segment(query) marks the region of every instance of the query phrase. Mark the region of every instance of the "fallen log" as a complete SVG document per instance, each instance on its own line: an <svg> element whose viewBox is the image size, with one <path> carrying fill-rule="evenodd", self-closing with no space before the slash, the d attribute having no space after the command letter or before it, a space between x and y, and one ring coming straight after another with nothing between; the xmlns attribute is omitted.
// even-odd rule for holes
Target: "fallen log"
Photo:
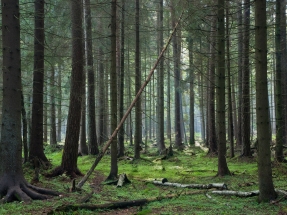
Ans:
<svg viewBox="0 0 287 215"><path fill-rule="evenodd" d="M246 192L240 191L225 190L223 191L214 191L210 192L213 194L224 195L232 196L243 197L249 197L258 196L259 194L259 190Z"/></svg>
<svg viewBox="0 0 287 215"><path fill-rule="evenodd" d="M52 210L47 213L48 215L55 214L55 212L63 212L73 210L71 211L80 210L95 210L102 209L100 210L107 209L105 210L111 209L115 209L131 207L136 206L142 206L148 203L154 202L156 201L160 201L164 199L169 199L177 197L184 195L192 195L204 193L204 191L194 191L192 192L186 192L178 194L171 194L164 196L155 197L146 199L142 199L127 201L115 202L111 202L109 203L92 205L86 204L85 204L63 205L56 208L57 209Z"/></svg>
<svg viewBox="0 0 287 215"><path fill-rule="evenodd" d="M168 182L156 181L156 180L151 182L156 185L166 186L170 186L182 188L186 188L201 189L209 189L214 188L223 190L227 190L228 189L226 184L222 183L218 183L204 184L186 184L174 183Z"/></svg>

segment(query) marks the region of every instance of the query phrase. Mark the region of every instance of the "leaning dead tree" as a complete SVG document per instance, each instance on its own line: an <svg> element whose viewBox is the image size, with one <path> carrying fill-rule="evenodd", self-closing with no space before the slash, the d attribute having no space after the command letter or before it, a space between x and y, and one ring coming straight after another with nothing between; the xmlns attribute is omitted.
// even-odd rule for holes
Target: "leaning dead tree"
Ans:
<svg viewBox="0 0 287 215"><path fill-rule="evenodd" d="M175 33L183 14L184 13L182 13L169 38L166 44L166 45L161 52L158 58L145 81L142 85L134 99L130 105L124 116L122 118L116 129L114 131L107 142L102 149L102 150L98 155L96 159L90 169L87 173L78 184L76 188L81 188L88 179L100 161L111 144L113 140L117 135L117 134L128 116L131 112L132 108L133 108L140 97L144 89L150 81L153 75L155 70L169 45L173 36Z"/></svg>

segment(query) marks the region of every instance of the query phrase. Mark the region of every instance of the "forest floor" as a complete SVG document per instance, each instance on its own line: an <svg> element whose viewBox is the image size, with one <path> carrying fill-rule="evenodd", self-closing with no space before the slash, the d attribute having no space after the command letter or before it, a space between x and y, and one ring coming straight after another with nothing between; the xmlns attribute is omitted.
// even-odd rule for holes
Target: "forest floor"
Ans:
<svg viewBox="0 0 287 215"><path fill-rule="evenodd" d="M258 214L262 215L266 214L287 214L287 200L284 196L280 195L277 200L269 203L257 203L257 196L249 197L242 197L215 195L211 193L213 189L208 190L181 188L166 186L159 186L149 182L155 179L167 178L169 182L173 182L185 184L198 184L225 183L229 190L244 191L251 191L258 190L257 166L256 157L245 159L239 157L231 158L227 158L228 166L233 175L224 177L216 177L217 169L217 157L208 156L200 147L188 147L182 152L175 151L173 156L163 160L156 154L155 149L151 147L147 153L141 155L143 159L136 161L132 161L125 159L121 159L118 164L119 170L119 174L126 173L131 183L120 187L104 184L105 180L109 173L110 155L105 155L93 174L83 187L82 191L74 192L68 192L71 185L71 179L65 175L53 178L47 178L42 175L50 170L42 170L40 177L40 181L35 185L52 189L61 192L61 196L52 198L44 201L32 201L31 203L15 202L1 205L0 210L0 214L24 214L91 214L112 215L116 214L120 215L143 214L165 215L184 214ZM96 205L121 201L128 201L142 199L160 198L174 194L175 197L151 202L142 206L133 207L129 207L122 209L98 210L94 211L85 209L67 209L64 211L58 211L60 206L75 205ZM273 181L276 189L287 190L287 164L272 163L273 177ZM84 174L89 169L96 156L84 156L78 158L78 167ZM53 167L59 165L61 161L62 151L51 151L48 146L45 151L52 163ZM33 177L33 171L28 165L24 165L25 178L30 182ZM91 193L88 203L82 203L83 198ZM127 153L132 157L132 148L127 148ZM76 179L77 183L81 178L80 177Z"/></svg>

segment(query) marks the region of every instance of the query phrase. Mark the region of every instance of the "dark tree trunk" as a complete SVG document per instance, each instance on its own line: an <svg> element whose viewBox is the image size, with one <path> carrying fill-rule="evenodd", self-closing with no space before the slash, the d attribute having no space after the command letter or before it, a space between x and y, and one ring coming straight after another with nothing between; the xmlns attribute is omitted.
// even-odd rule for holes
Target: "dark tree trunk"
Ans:
<svg viewBox="0 0 287 215"><path fill-rule="evenodd" d="M54 146L57 145L56 134L56 118L55 95L56 95L55 88L55 70L54 66L52 66L51 71L50 85L51 99L51 110L50 114L51 118L50 137L50 145Z"/></svg>
<svg viewBox="0 0 287 215"><path fill-rule="evenodd" d="M163 153L166 149L164 141L164 59L162 58L159 65L159 69L157 75L157 109L156 107L157 115L157 144L159 153ZM163 0L160 0L158 6L159 10L158 11L158 18L157 22L158 26L158 54L160 54L162 50L164 45L163 42Z"/></svg>
<svg viewBox="0 0 287 215"><path fill-rule="evenodd" d="M217 90L216 88L217 93L216 108L217 116L216 120L218 140L218 176L231 175L227 165L226 158L226 134L225 111L225 17L224 13L225 5L225 0L218 0L218 13L217 11L218 22L217 48Z"/></svg>
<svg viewBox="0 0 287 215"><path fill-rule="evenodd" d="M242 126L241 127L242 122L241 119L242 113L241 115L242 107L242 63L243 43L243 35L242 16L242 0L238 0L238 12L237 16L238 22L238 97L237 95L238 99L238 123L236 136L237 140L236 144L237 146L242 144L242 134L241 130Z"/></svg>
<svg viewBox="0 0 287 215"><path fill-rule="evenodd" d="M116 131L117 125L117 76L116 59L117 61L116 54L116 38L117 20L116 22L117 14L117 0L112 0L111 5L111 61L110 78L111 76L110 85L110 103L111 107L110 112L111 110L111 130L110 128L111 133L113 133L115 129ZM117 152L117 140L116 138L112 140L111 145L111 166L109 175L106 180L113 180L117 178L118 176Z"/></svg>
<svg viewBox="0 0 287 215"><path fill-rule="evenodd" d="M249 57L250 24L250 0L245 0L244 3L244 13L243 30L244 28L243 35L243 45L242 68L242 100L241 109L242 107L241 114L241 131L242 155L248 157L252 155L251 153L250 142L250 89L250 80Z"/></svg>
<svg viewBox="0 0 287 215"><path fill-rule="evenodd" d="M208 111L207 118L207 123L208 137L207 141L209 149L209 153L213 154L218 152L217 151L217 145L215 129L215 60L216 30L216 17L213 17L212 20L211 32L210 39L210 57L209 61L208 88L207 111Z"/></svg>
<svg viewBox="0 0 287 215"><path fill-rule="evenodd" d="M136 74L135 81L135 94L138 92L141 86L141 79L140 58L140 46L139 27L140 17L139 0L136 0L135 25L135 35L136 42L135 53L135 76ZM135 130L134 151L134 158L139 160L140 156L140 145L142 142L142 113L141 106L142 102L140 97L135 106Z"/></svg>
<svg viewBox="0 0 287 215"><path fill-rule="evenodd" d="M21 73L20 40L20 21L19 0L2 0L2 26L6 26L2 30L3 63L3 95L1 137L0 148L0 156L2 160L0 163L0 194L2 198L0 203L16 200L27 202L33 199L45 199L48 197L44 194L54 195L57 193L46 190L28 184L24 178L22 167L21 132Z"/></svg>
<svg viewBox="0 0 287 215"><path fill-rule="evenodd" d="M124 87L125 69L125 0L122 0L121 27L121 52L120 50L121 55L120 72L119 83L120 87L119 98L119 119L121 119L123 117L124 113L124 91L125 85ZM124 137L125 133L124 126L122 126L118 134L118 145L119 143L118 157L120 157L124 156L125 149L124 144Z"/></svg>
<svg viewBox="0 0 287 215"><path fill-rule="evenodd" d="M181 79L180 70L180 63L179 54L178 33L176 33L173 38L173 50L174 70L174 85L175 95L174 99L175 105L174 103L175 113L175 147L180 150L183 150L184 147L182 134L181 127L182 123L181 122L181 96L180 83ZM175 19L175 10L174 5L171 5L170 10L171 8L171 18L172 26L174 29L176 20Z"/></svg>
<svg viewBox="0 0 287 215"><path fill-rule="evenodd" d="M96 130L96 117L95 96L95 77L94 66L93 55L92 24L91 9L90 4L90 0L85 0L84 3L84 11L86 35L85 45L86 49L86 61L88 77L88 96L87 100L88 104L88 135L90 154L95 155L99 153Z"/></svg>
<svg viewBox="0 0 287 215"><path fill-rule="evenodd" d="M34 160L34 158L40 159L44 162L48 163L49 162L44 153L43 146L43 110L44 72L44 43L45 39L44 32L44 8L45 2L41 0L35 0L35 23L34 54L34 62L33 85L33 92L32 115L32 124L31 135L29 151L29 160Z"/></svg>
<svg viewBox="0 0 287 215"><path fill-rule="evenodd" d="M255 39L256 81L256 109L257 129L258 151L258 167L259 189L259 201L266 202L276 198L276 194L274 188L272 177L271 160L271 155L270 146L271 136L269 130L269 126L270 122L269 117L268 98L267 75L267 35L266 12L266 0L255 0Z"/></svg>
<svg viewBox="0 0 287 215"><path fill-rule="evenodd" d="M98 145L101 146L102 146L105 140L106 135L105 128L105 112L109 111L107 109L106 111L105 94L105 79L104 60L104 56L103 49L101 44L99 44L99 48L98 67L98 105ZM102 24L100 20L98 20L98 26L99 32L102 32L103 31Z"/></svg>
<svg viewBox="0 0 287 215"><path fill-rule="evenodd" d="M234 135L233 116L232 102L231 77L231 69L230 48L231 42L230 38L229 25L229 15L230 17L229 10L229 2L226 2L227 5L226 10L226 44L227 66L227 75L228 81L227 79L228 87L228 123L229 125L228 130L230 137L230 156L231 158L234 157Z"/></svg>
<svg viewBox="0 0 287 215"><path fill-rule="evenodd" d="M58 81L57 86L58 86L57 90L58 92L57 96L58 94L58 98L57 115L57 142L61 142L62 136L61 138L62 127L61 129L62 125L62 110L61 106L62 102L62 87L61 83L62 81L61 76L62 78L61 73L60 69L62 68L57 68L59 69L57 74L58 76Z"/></svg>
<svg viewBox="0 0 287 215"><path fill-rule="evenodd" d="M195 131L194 124L194 79L193 60L193 41L191 33L191 31L188 39L189 55L189 70L190 68L189 74L190 78L189 82L190 86L189 85L190 96L189 111L190 123L189 121L190 127L190 134L189 143L190 145L194 145L195 143L195 139L194 135Z"/></svg>
<svg viewBox="0 0 287 215"><path fill-rule="evenodd" d="M71 84L70 95L69 110L68 114L66 135L64 148L61 165L57 174L61 174L65 172L72 177L81 174L77 167L78 145L79 138L80 128L81 110L82 99L83 75L83 66L84 58L83 60L82 26L82 5L81 1L72 0L71 5L72 37L72 65Z"/></svg>

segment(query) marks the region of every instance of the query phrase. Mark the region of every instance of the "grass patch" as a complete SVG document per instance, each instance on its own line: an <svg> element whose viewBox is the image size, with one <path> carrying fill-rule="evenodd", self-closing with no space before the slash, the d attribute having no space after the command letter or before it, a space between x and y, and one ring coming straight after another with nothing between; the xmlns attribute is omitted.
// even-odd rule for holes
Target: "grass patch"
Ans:
<svg viewBox="0 0 287 215"><path fill-rule="evenodd" d="M287 214L287 204L286 200L281 201L276 204L257 204L257 197L244 198L220 196L209 194L209 197L204 193L192 195L184 195L188 189L169 187L165 186L161 187L145 182L145 180L167 178L169 182L206 184L218 182L222 182L226 184L230 190L250 191L258 189L257 168L256 159L247 160L243 160L239 158L227 159L229 168L234 175L225 177L215 177L217 170L217 158L208 156L198 148L192 147L182 152L175 151L175 155L165 160L161 160L159 156L153 156L157 153L151 148L149 148L149 153L140 155L144 159L134 162L127 160L120 160L118 164L119 169L119 173L126 173L132 183L120 188L112 185L103 185L102 183L109 174L110 167L110 155L105 155L93 174L80 192L71 193L67 192L71 184L71 180L65 175L49 179L45 178L42 174L46 171L41 170L40 182L36 186L54 189L63 193L63 196L43 201L34 201L30 203L15 202L2 205L0 209L0 214L44 214L59 206L69 204L78 204L83 197L94 191L94 192L88 204L99 204L117 201L127 201L131 200L164 196L171 194L184 194L176 198L168 199L150 203L142 207L137 207L121 210L117 210L117 214L225 214ZM285 189L287 184L287 164L274 164L273 167L274 184L277 189ZM88 171L96 156L84 156L78 158L78 167L84 174ZM49 150L46 155L51 160L53 167L60 165L62 154L61 150L57 151ZM25 178L29 181L33 178L33 171L29 165L24 165ZM86 210L77 210L58 214L95 214L95 212ZM97 211L97 214L115 214L115 210Z"/></svg>

